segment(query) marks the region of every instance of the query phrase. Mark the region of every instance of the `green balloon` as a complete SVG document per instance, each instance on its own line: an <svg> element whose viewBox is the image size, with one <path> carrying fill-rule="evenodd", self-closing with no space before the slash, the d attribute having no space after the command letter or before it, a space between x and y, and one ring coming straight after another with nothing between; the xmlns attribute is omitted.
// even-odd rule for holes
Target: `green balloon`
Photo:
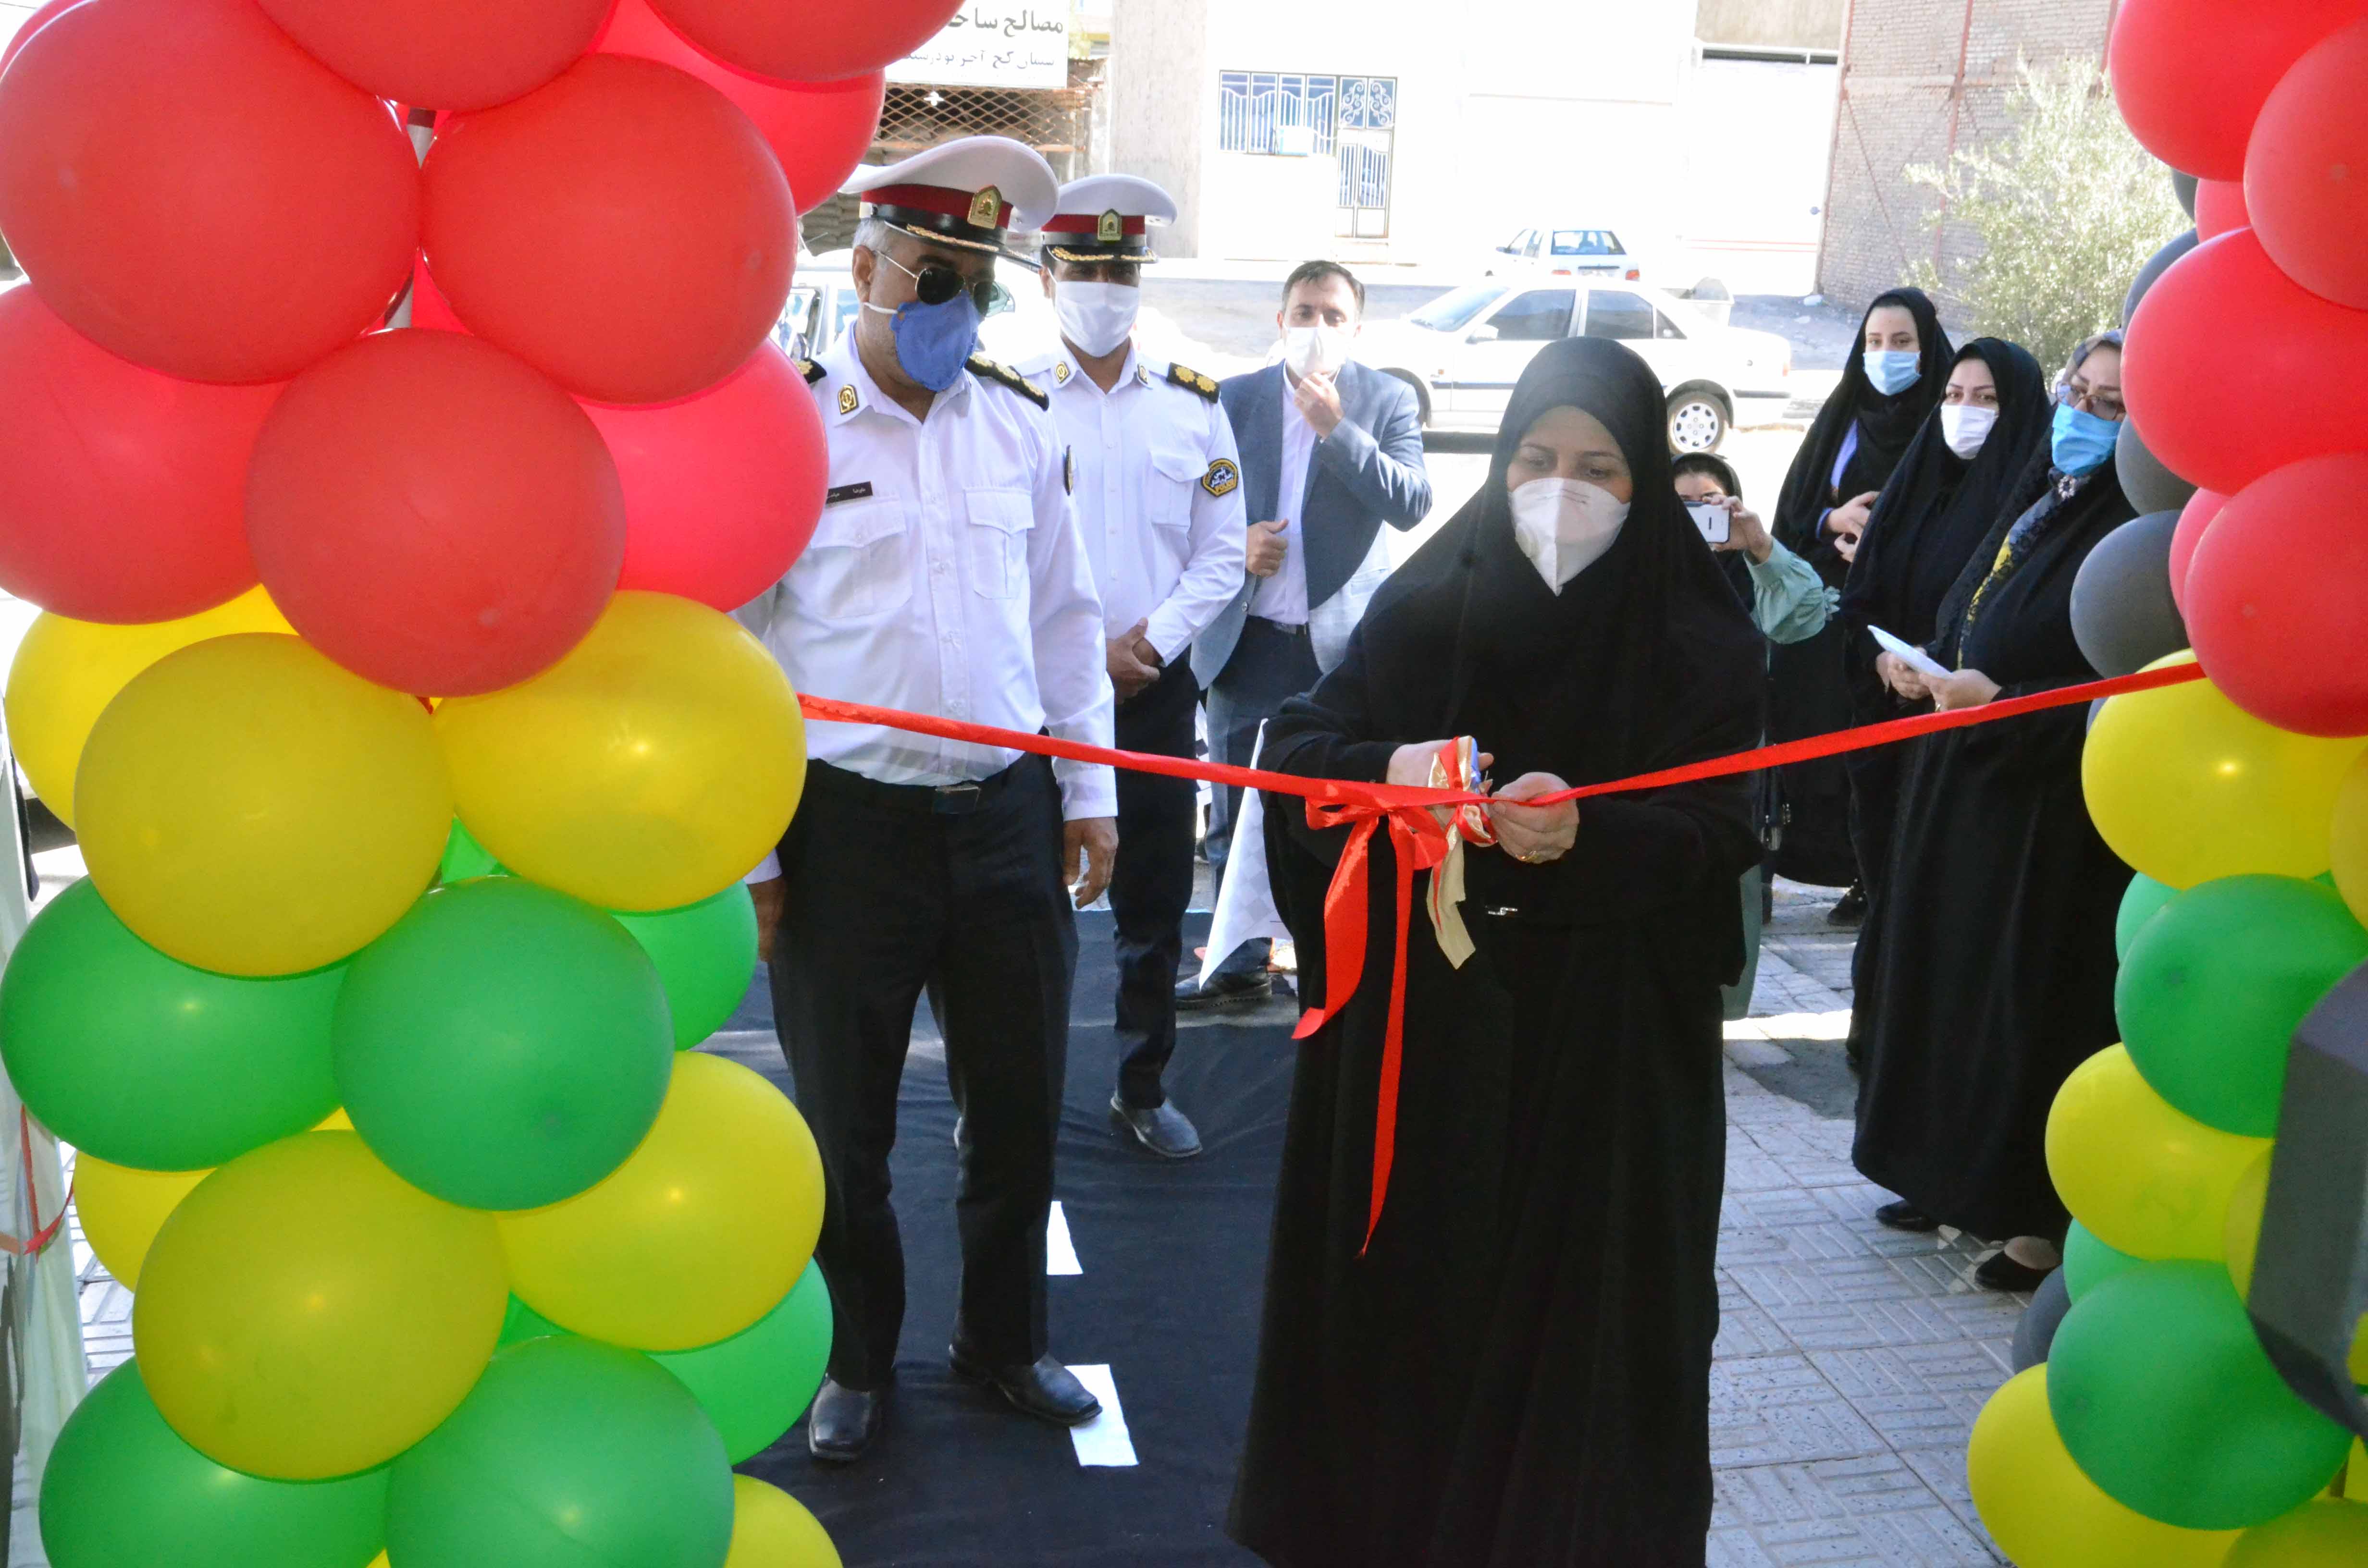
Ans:
<svg viewBox="0 0 2368 1568"><path fill-rule="evenodd" d="M833 1305L818 1266L810 1262L797 1286L765 1317L732 1338L687 1351L654 1354L651 1358L681 1380L715 1424L735 1465L763 1451L791 1427L809 1406L825 1376L833 1336Z"/></svg>
<svg viewBox="0 0 2368 1568"><path fill-rule="evenodd" d="M2148 1084L2169 1103L2192 1118L2229 1132L2265 1138L2276 1133L2290 1038L2296 1026L2330 987L2368 957L2368 937L2338 892L2301 879L2255 874L2221 879L2191 888L2145 926L2117 976L2114 1005L2128 1053Z"/></svg>
<svg viewBox="0 0 2368 1568"><path fill-rule="evenodd" d="M614 915L643 948L656 967L672 1008L676 1048L686 1051L708 1038L733 1015L749 989L757 960L757 930L752 898L746 885L735 884L700 903L668 911L638 914L619 912Z"/></svg>
<svg viewBox="0 0 2368 1568"><path fill-rule="evenodd" d="M677 1376L689 1388L722 1434L732 1462L736 1464L768 1449L806 1412L825 1376L833 1336L833 1308L819 1266L810 1262L797 1286L764 1318L732 1338L687 1351L652 1354L650 1358ZM569 1333L513 1296L501 1335L501 1345Z"/></svg>
<svg viewBox="0 0 2368 1568"><path fill-rule="evenodd" d="M2167 905L2180 896L2180 891L2138 872L2134 875L2122 901L2116 921L2115 940L2117 957L2125 960L2139 932Z"/></svg>
<svg viewBox="0 0 2368 1568"><path fill-rule="evenodd" d="M2050 1347L2047 1381L2050 1408L2066 1449L2087 1477L2120 1503L2159 1522L2199 1530L2245 1529L2283 1515L2319 1493L2347 1460L2351 1436L2292 1393L2261 1348L2223 1264L2183 1260L2142 1263L2098 1284L2073 1306Z"/></svg>
<svg viewBox="0 0 2368 1568"><path fill-rule="evenodd" d="M2071 1222L2063 1249L2066 1285L2071 1298L2077 1301L2100 1283L2140 1264L2144 1260L2109 1246L2076 1220Z"/></svg>
<svg viewBox="0 0 2368 1568"><path fill-rule="evenodd" d="M452 1203L490 1210L541 1207L580 1193L617 1168L653 1125L672 1074L672 1034L664 991L647 957L617 923L591 905L520 878L482 878L433 891L352 960L334 1021L335 1069L346 1112L374 1153L406 1181Z"/></svg>
<svg viewBox="0 0 2368 1568"><path fill-rule="evenodd" d="M67 889L32 922L0 978L0 1056L27 1106L61 1139L109 1162L145 1169L187 1170L216 1166L246 1151L315 1125L339 1105L331 1066L330 1027L346 966L278 978L240 978L187 966L148 946L120 923L87 879Z"/></svg>
<svg viewBox="0 0 2368 1568"><path fill-rule="evenodd" d="M445 1423L393 1462L386 1517L389 1557L407 1568L716 1568L728 1551L734 1516L733 1481L721 1437L683 1385L640 1354L573 1335L534 1338L498 1351L475 1388Z"/></svg>
<svg viewBox="0 0 2368 1568"><path fill-rule="evenodd" d="M482 876L507 874L506 869L474 839L456 816L448 835L448 842L438 873L438 883L449 884Z"/></svg>
<svg viewBox="0 0 2368 1568"><path fill-rule="evenodd" d="M175 1568L365 1568L383 1546L388 1476L383 1469L321 1483L267 1480L222 1467L188 1446L165 1423L142 1383L134 1363L126 1362L91 1390L65 1424L51 1454L40 1490L40 1535L52 1568L112 1568L170 1563Z"/></svg>

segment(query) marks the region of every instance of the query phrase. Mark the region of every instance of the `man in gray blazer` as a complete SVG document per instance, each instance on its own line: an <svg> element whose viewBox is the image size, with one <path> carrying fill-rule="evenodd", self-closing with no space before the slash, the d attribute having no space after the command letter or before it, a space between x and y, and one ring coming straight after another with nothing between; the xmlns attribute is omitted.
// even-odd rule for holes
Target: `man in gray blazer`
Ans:
<svg viewBox="0 0 2368 1568"><path fill-rule="evenodd" d="M1226 764L1249 764L1260 723L1338 663L1352 629L1390 565L1382 525L1411 529L1428 515L1433 495L1423 456L1418 403L1412 387L1347 358L1363 314L1364 286L1338 263L1313 260L1295 268L1285 284L1278 323L1286 350L1281 363L1221 382L1221 400L1236 437L1248 517L1245 580L1240 594L1192 643L1192 667L1205 692L1212 751ZM1255 1000L1269 994L1267 942L1259 939L1229 955L1210 954L1212 967L1177 986L1179 1007ZM1216 792L1206 848L1209 860L1223 870L1241 792L1223 788Z"/></svg>

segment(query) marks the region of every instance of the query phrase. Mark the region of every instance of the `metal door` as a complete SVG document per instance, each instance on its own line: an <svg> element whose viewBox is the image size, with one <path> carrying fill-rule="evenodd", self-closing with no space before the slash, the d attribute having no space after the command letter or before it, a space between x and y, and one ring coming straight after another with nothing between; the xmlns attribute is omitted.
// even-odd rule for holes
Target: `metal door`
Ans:
<svg viewBox="0 0 2368 1568"><path fill-rule="evenodd" d="M1396 78L1345 76L1338 80L1336 149L1339 168L1339 215L1338 232L1343 238L1383 239L1389 236L1392 171L1397 97Z"/></svg>

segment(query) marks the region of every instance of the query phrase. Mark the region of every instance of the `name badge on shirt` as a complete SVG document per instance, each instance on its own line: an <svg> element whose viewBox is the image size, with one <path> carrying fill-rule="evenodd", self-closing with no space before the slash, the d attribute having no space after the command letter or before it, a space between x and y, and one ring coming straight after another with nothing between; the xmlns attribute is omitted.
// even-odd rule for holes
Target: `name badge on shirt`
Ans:
<svg viewBox="0 0 2368 1568"><path fill-rule="evenodd" d="M827 490L825 505L832 505L873 496L873 486L869 481L833 488Z"/></svg>

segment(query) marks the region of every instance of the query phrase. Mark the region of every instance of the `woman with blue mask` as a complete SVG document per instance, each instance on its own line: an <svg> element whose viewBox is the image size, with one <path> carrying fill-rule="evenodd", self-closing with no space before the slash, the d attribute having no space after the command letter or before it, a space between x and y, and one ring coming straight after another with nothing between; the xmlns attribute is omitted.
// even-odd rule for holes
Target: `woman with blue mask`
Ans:
<svg viewBox="0 0 2368 1568"><path fill-rule="evenodd" d="M2088 816L2079 776L2087 712L2077 706L1925 737L1905 746L1886 892L1862 937L1857 1008L1864 1051L1854 1163L1868 1178L1899 1196L1875 1217L1895 1229L1928 1232L1943 1223L2005 1245L1975 1271L1975 1282L1992 1290L2032 1290L2058 1262L2068 1217L2049 1179L2043 1150L2047 1113L2060 1086L2080 1062L2115 1041L2113 924L2130 872L2103 843ZM2072 583L2091 549L2134 515L2110 458L2122 411L2118 333L2085 342L2062 377L2049 441L1944 599L1925 653L1952 673L1928 676L1890 653L1881 660L1885 682L1914 705L1957 710L2097 678L2071 632Z"/></svg>
<svg viewBox="0 0 2368 1568"><path fill-rule="evenodd" d="M1777 541L1816 568L1827 587L1840 589L1850 571L1849 554L1878 496L1941 396L1954 357L1930 300L1919 290L1901 288L1882 295L1870 306L1839 381L1804 439L1779 496L1772 531ZM1797 881L1851 889L1836 918L1847 924L1864 907L1850 832L1850 790L1845 765L1827 757L1775 770L1772 869ZM1853 718L1845 676L1849 633L1836 624L1814 638L1772 651L1769 738L1779 743L1848 728Z"/></svg>

